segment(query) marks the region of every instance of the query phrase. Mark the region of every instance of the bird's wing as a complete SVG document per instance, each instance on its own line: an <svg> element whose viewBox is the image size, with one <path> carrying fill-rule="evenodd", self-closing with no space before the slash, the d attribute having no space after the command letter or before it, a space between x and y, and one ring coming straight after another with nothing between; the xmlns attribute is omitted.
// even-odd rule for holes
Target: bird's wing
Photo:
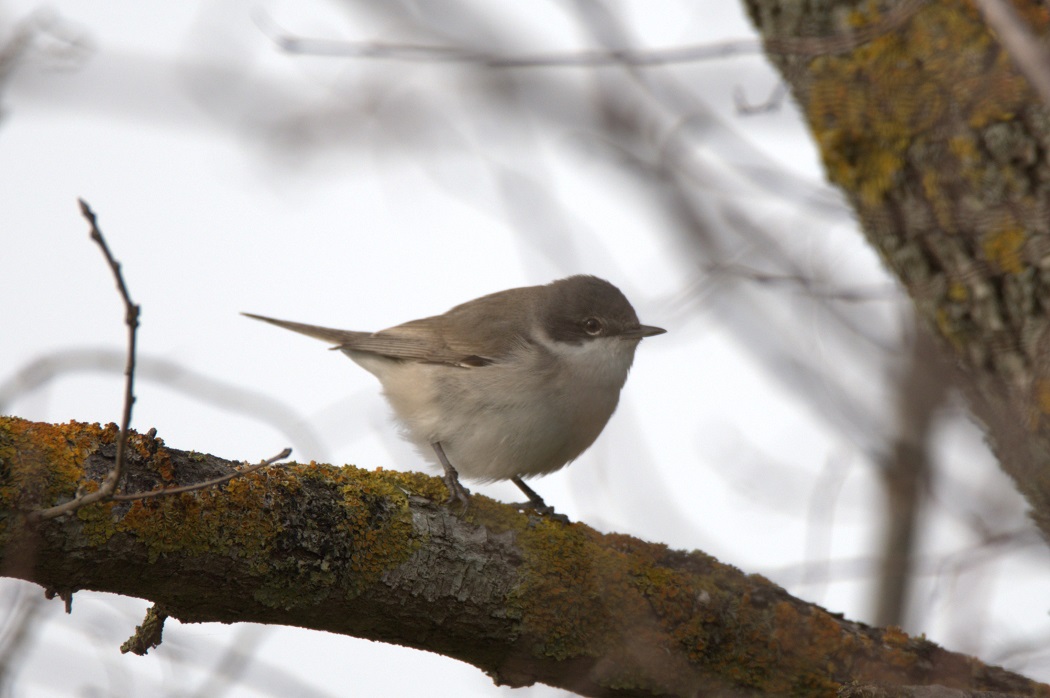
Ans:
<svg viewBox="0 0 1050 698"><path fill-rule="evenodd" d="M276 319L248 313L241 313L249 317L335 344L335 349L370 353L396 359L434 363L443 363L463 367L482 366L493 362L493 358L475 355L465 348L449 346L442 334L440 318L430 318L414 321L375 333L341 330Z"/></svg>

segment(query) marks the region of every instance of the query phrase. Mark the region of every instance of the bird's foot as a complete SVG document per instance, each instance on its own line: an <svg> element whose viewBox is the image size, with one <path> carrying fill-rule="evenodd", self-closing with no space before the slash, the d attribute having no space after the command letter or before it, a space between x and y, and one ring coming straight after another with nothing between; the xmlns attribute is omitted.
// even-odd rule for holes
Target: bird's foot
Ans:
<svg viewBox="0 0 1050 698"><path fill-rule="evenodd" d="M451 505L458 502L462 505L462 511L465 512L469 508L470 498L470 491L459 482L458 475L454 469L450 472L447 472L442 478L448 490L449 495L445 502L446 505Z"/></svg>
<svg viewBox="0 0 1050 698"><path fill-rule="evenodd" d="M527 502L519 503L512 505L521 510L531 510L550 519L564 523L569 523L570 521L566 515L556 513L553 507L546 504L542 497L531 488L523 482L520 478L515 476L510 479L516 485L525 493L528 498Z"/></svg>
<svg viewBox="0 0 1050 698"><path fill-rule="evenodd" d="M470 492L459 482L458 473L449 461L440 442L434 442L432 445L444 470L443 480L449 492L449 496L445 503L447 505L451 505L458 502L462 505L462 513L465 513L469 507L469 500Z"/></svg>

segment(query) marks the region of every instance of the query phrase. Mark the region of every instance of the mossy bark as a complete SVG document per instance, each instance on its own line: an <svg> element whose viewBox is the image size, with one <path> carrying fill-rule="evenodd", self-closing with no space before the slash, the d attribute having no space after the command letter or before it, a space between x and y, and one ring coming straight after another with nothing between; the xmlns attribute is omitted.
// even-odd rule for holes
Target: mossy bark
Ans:
<svg viewBox="0 0 1050 698"><path fill-rule="evenodd" d="M1050 113L1016 68L1009 53L985 25L979 12L965 0L830 0L822 3L787 0L745 0L745 6L767 43L768 55L785 77L821 151L828 178L847 194L869 240L909 293L919 313L966 370L975 412L986 424L996 455L1028 500L1039 528L1050 539L1050 164ZM1011 3L1035 32L1045 35L1050 19L1045 3L1021 0Z"/></svg>
<svg viewBox="0 0 1050 698"><path fill-rule="evenodd" d="M56 426L0 417L0 573L32 581L63 595L87 588L153 600L164 613L184 621L251 622L293 625L405 645L448 655L480 667L498 683L520 686L539 681L587 695L830 695L855 682L893 685L938 684L961 688L1050 696L1050 688L902 633L851 622L794 598L761 576L746 575L700 552L684 553L628 537L526 515L477 495L468 514L459 517L445 507L442 481L424 475L311 464L275 466L206 490L129 502L105 502L84 507L71 516L27 525L24 513L69 499L78 489L93 490L112 466L117 428L75 423ZM160 440L132 434L123 492L204 481L237 466L212 456L167 448Z"/></svg>

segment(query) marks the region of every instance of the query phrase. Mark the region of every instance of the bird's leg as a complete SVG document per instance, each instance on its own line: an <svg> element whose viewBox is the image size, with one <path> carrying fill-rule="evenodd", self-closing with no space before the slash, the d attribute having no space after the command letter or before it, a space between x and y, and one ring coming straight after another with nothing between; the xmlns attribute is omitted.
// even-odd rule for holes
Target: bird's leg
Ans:
<svg viewBox="0 0 1050 698"><path fill-rule="evenodd" d="M518 506L521 508L528 508L533 510L540 514L565 523L569 522L568 517L564 515L555 513L553 507L547 505L541 496L530 487L518 476L514 476L509 479L527 496L529 501Z"/></svg>
<svg viewBox="0 0 1050 698"><path fill-rule="evenodd" d="M469 507L469 491L459 482L458 473L449 461L440 442L433 442L432 445L445 472L443 479L449 492L449 496L445 503L448 504L458 501L463 505L464 511Z"/></svg>

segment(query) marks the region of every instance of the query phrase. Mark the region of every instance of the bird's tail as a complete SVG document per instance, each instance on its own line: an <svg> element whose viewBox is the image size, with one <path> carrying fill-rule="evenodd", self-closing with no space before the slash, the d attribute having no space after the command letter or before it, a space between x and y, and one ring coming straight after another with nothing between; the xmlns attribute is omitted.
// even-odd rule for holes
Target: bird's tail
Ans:
<svg viewBox="0 0 1050 698"><path fill-rule="evenodd" d="M265 322L340 346L347 344L351 344L357 340L370 335L370 333L335 329L277 319L249 313L241 313L242 315Z"/></svg>

